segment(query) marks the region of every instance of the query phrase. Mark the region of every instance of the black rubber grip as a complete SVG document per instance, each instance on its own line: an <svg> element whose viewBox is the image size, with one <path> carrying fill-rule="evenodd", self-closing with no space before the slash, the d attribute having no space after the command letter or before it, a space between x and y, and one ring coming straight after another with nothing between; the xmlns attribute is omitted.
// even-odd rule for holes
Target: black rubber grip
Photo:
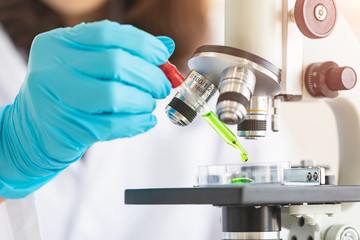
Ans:
<svg viewBox="0 0 360 240"><path fill-rule="evenodd" d="M184 116L187 119L191 122L193 121L197 114L197 112L190 107L185 103L179 99L175 97L174 97L170 103L168 105Z"/></svg>
<svg viewBox="0 0 360 240"><path fill-rule="evenodd" d="M239 124L238 125L238 130L243 131L266 131L266 120L258 120L248 119L243 121Z"/></svg>
<svg viewBox="0 0 360 240"><path fill-rule="evenodd" d="M252 206L222 206L222 228L223 232L279 232L281 229L281 209L277 206L263 206L260 208L256 208ZM263 238L250 238L253 240Z"/></svg>
<svg viewBox="0 0 360 240"><path fill-rule="evenodd" d="M220 102L228 100L237 102L241 104L247 109L249 108L249 100L241 94L236 92L224 92L226 93L221 93L219 97L218 98L217 104L221 103Z"/></svg>

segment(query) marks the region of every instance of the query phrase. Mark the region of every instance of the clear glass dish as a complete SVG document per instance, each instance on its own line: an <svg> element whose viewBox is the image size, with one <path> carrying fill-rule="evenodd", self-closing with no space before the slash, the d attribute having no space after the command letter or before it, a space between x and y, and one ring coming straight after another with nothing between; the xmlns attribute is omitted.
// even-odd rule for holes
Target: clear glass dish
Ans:
<svg viewBox="0 0 360 240"><path fill-rule="evenodd" d="M246 163L231 164L219 165L209 165L199 166L198 179L198 185L202 187L210 186L223 185L247 184L256 183L284 183L284 170L291 168L291 162L278 162L276 163L256 163L252 164Z"/></svg>

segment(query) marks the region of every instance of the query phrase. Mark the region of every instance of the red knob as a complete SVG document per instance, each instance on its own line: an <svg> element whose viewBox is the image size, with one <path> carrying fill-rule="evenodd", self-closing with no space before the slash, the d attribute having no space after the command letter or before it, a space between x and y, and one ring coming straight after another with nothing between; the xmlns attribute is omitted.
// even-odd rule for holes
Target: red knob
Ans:
<svg viewBox="0 0 360 240"><path fill-rule="evenodd" d="M347 66L345 67L340 67L334 62L328 61L330 62L314 63L308 66L305 73L305 85L307 90L312 96L317 97L324 97L333 98L338 96L338 90L350 90L355 86L357 81L357 77L356 73L353 68Z"/></svg>
<svg viewBox="0 0 360 240"><path fill-rule="evenodd" d="M349 90L353 88L355 86L357 78L355 71L350 67L335 67L327 71L326 76L326 83L329 88L330 89L334 91L343 90Z"/></svg>
<svg viewBox="0 0 360 240"><path fill-rule="evenodd" d="M331 34L335 26L337 17L337 9L334 0L296 0L294 11L295 20L298 27L302 34L307 37L313 39L322 38L326 37Z"/></svg>

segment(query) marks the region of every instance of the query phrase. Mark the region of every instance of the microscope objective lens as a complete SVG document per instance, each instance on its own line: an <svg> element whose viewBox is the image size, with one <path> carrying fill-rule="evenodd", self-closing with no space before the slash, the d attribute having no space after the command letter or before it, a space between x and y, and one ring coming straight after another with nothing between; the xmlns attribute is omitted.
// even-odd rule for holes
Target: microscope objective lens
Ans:
<svg viewBox="0 0 360 240"><path fill-rule="evenodd" d="M202 115L203 117L212 127L228 144L238 149L241 153L241 159L244 163L248 160L248 156L246 151L245 150L241 145L238 140L235 134L223 123L219 119L214 112L210 111L209 113Z"/></svg>

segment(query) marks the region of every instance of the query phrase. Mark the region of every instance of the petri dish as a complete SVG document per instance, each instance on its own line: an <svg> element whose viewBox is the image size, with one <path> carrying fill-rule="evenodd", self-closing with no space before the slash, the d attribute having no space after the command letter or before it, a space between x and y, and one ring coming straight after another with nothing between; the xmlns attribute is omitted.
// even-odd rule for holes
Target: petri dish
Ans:
<svg viewBox="0 0 360 240"><path fill-rule="evenodd" d="M255 163L251 164L243 163L235 164L213 165L207 165L199 166L198 173L198 186L204 187L209 186L209 187L227 185L231 186L239 184L266 183L284 183L284 171L291 168L291 162L277 162L275 163Z"/></svg>

